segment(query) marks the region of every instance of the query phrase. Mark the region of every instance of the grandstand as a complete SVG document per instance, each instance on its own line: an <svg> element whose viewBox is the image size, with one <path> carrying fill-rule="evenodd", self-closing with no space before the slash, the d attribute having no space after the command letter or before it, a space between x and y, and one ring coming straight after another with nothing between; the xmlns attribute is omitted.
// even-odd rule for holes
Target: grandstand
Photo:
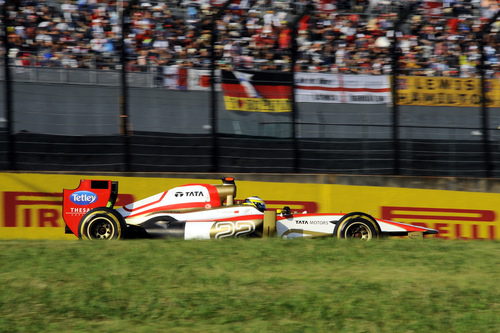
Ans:
<svg viewBox="0 0 500 333"><path fill-rule="evenodd" d="M485 21L491 18L499 8L495 1L327 1L313 1L314 11L299 22L298 33L299 55L297 63L301 71L339 73L390 74L390 61L389 47L398 11L412 7L412 14L398 32L398 44L402 55L400 59L402 69L415 75L468 77L477 75L477 64L480 56L477 45L477 35ZM124 7L133 1L16 1L9 8L10 20L9 24L10 60L17 66L105 69L118 69L121 65L119 52L121 28L120 16ZM207 1L150 1L140 0L131 5L128 33L125 38L128 59L127 71L155 71L158 66L177 64L184 67L209 68L210 16L218 7ZM289 24L306 3L305 1L234 1L216 23L219 39L216 44L218 64L225 67L267 70L290 70L291 28ZM499 76L498 24L487 37L488 76Z"/></svg>

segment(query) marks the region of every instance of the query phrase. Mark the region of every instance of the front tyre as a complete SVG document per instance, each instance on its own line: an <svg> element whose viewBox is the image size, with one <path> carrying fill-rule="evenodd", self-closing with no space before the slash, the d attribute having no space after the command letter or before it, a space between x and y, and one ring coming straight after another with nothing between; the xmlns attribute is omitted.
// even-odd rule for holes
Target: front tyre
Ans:
<svg viewBox="0 0 500 333"><path fill-rule="evenodd" d="M375 219L368 215L363 213L351 213L344 216L339 222L336 227L334 231L334 235L338 238L354 239L358 239L367 241L375 238L379 238L381 234L380 228L378 224Z"/></svg>
<svg viewBox="0 0 500 333"><path fill-rule="evenodd" d="M124 239L126 227L123 217L114 210L106 207L99 207L93 209L86 213L80 222L79 227L79 239L100 240Z"/></svg>

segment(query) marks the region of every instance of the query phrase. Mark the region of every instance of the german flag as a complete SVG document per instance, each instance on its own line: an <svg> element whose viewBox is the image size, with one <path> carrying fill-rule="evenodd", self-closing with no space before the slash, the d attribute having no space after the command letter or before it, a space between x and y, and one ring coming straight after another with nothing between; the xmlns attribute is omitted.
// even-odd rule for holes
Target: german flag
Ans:
<svg viewBox="0 0 500 333"><path fill-rule="evenodd" d="M235 111L260 112L291 112L292 77L292 73L282 72L244 71L232 71L222 70L222 88L224 95L224 102L226 110Z"/></svg>

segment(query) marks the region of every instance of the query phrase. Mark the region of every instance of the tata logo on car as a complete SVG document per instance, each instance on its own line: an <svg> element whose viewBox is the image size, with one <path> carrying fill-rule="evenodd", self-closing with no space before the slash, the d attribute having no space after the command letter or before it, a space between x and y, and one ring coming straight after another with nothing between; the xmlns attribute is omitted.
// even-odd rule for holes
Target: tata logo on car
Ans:
<svg viewBox="0 0 500 333"><path fill-rule="evenodd" d="M201 191L187 191L185 192L175 192L174 196L177 197L184 197L182 196L190 197L194 197L203 196L203 192Z"/></svg>
<svg viewBox="0 0 500 333"><path fill-rule="evenodd" d="M97 201L98 197L95 193L88 191L79 191L72 194L71 193L70 199L72 202L78 205L88 205L93 203Z"/></svg>
<svg viewBox="0 0 500 333"><path fill-rule="evenodd" d="M200 191L188 191L190 192L186 192L186 196L190 197L190 196L192 197L203 196L203 193Z"/></svg>

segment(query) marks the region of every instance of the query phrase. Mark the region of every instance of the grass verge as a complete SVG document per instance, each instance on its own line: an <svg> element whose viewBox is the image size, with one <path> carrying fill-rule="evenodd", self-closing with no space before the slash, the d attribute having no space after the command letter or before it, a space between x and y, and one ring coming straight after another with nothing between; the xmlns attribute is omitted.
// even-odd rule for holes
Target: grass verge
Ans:
<svg viewBox="0 0 500 333"><path fill-rule="evenodd" d="M389 240L365 242L325 239L311 240L238 239L217 241L140 240L105 242L69 241L0 241L0 332L281 332L497 332L500 325L500 291L498 284L500 261L500 243L495 241Z"/></svg>

